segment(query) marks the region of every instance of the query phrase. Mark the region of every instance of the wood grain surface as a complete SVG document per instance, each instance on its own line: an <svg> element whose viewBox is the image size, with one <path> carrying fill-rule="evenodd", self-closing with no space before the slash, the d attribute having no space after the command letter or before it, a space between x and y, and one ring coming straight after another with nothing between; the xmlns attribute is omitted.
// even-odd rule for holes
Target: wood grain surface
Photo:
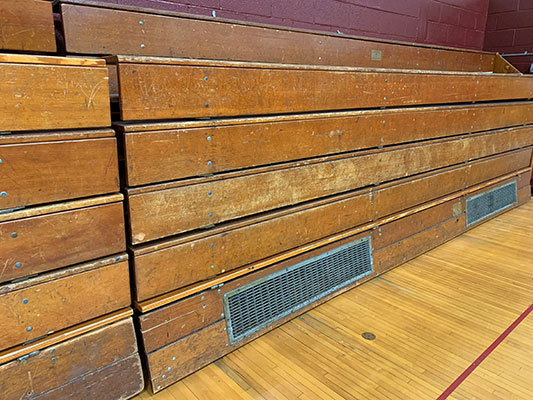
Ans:
<svg viewBox="0 0 533 400"><path fill-rule="evenodd" d="M230 21L219 18L210 18L138 8L84 1L62 1L61 8L67 52L97 54L121 54L249 61L302 64L332 65L462 71L493 71L494 55L490 53L395 42L321 32L306 31L280 27L250 24L240 21Z"/></svg>
<svg viewBox="0 0 533 400"><path fill-rule="evenodd" d="M130 302L129 275L127 257L123 256L100 260L40 276L25 281L0 285L0 305L4 311L0 316L0 323L3 328L0 332L0 349L6 349L53 332L81 323L128 306Z"/></svg>
<svg viewBox="0 0 533 400"><path fill-rule="evenodd" d="M39 135L35 135L36 142L26 142L27 138L21 143L0 144L0 172L4 178L0 183L0 209L6 209L117 192L119 187L117 148L115 137L87 139L47 141L39 142Z"/></svg>
<svg viewBox="0 0 533 400"><path fill-rule="evenodd" d="M41 64L47 60L41 57L16 55L7 57L7 60L0 59L0 131L18 131L86 128L111 126L110 115L108 76L107 69L103 66L77 66L69 65L72 59L65 59L67 65L61 65L57 58L51 58L51 65Z"/></svg>
<svg viewBox="0 0 533 400"><path fill-rule="evenodd" d="M423 105L517 99L528 99L533 97L533 78L528 76L455 73L377 70L367 70L354 68L301 66L278 64L263 64L228 62L214 62L194 60L135 57L117 57L114 62L118 62L121 119L125 121L144 120L254 115L341 110L363 108Z"/></svg>
<svg viewBox="0 0 533 400"><path fill-rule="evenodd" d="M486 134L472 135L451 140L444 140L364 153L355 153L339 156L312 160L255 170L248 170L240 174L231 174L192 180L189 185L186 181L128 190L128 201L132 243L136 244L180 233L253 214L367 186L389 181L482 157L533 144L533 130L528 126Z"/></svg>
<svg viewBox="0 0 533 400"><path fill-rule="evenodd" d="M3 268L0 272L0 282L7 281L79 263L126 251L123 203L121 201L93 206L82 207L65 211L47 213L45 208L42 214L29 217L0 222L0 264Z"/></svg>
<svg viewBox="0 0 533 400"><path fill-rule="evenodd" d="M13 50L31 52L56 52L56 44L53 15L52 10L52 3L48 1L36 0L19 0L15 1L5 0L0 0L0 23L2 27L0 31L0 49L5 50Z"/></svg>
<svg viewBox="0 0 533 400"><path fill-rule="evenodd" d="M5 400L33 399L43 395L47 398L56 390L64 386L80 386L74 382L85 379L83 377L129 357L134 356L138 359L138 353L132 318L128 318L123 320L92 331L44 349L38 352L0 366L0 389ZM134 394L127 383L137 381L137 392L142 388L142 377L139 361L137 371L131 367L127 369L131 376L128 380L114 382L127 394ZM113 377L104 378L98 385L94 386L93 394L84 398L97 399L110 389L110 385L104 383ZM70 396L74 395L71 389L59 389L62 393L71 392ZM78 391L78 397L84 391Z"/></svg>
<svg viewBox="0 0 533 400"><path fill-rule="evenodd" d="M533 122L533 106L527 102L501 104L466 106L448 106L386 110L312 114L280 117L245 118L234 120L219 120L145 124L119 124L118 128L124 131L124 150L128 186L134 186L283 162L370 148L514 126Z"/></svg>

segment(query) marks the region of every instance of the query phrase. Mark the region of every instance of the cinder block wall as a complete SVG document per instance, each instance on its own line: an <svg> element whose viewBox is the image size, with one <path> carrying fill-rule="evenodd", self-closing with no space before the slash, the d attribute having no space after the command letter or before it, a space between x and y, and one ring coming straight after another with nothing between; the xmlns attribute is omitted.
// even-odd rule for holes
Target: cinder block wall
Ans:
<svg viewBox="0 0 533 400"><path fill-rule="evenodd" d="M503 54L508 53L521 53L525 51L529 52L533 52L533 0L490 0L489 12L486 30L485 49L491 51L497 51ZM509 57L508 60L514 64L520 71L525 73L529 71L530 66L533 62L533 56L523 56L519 57Z"/></svg>
<svg viewBox="0 0 533 400"><path fill-rule="evenodd" d="M100 0L101 2L116 3L196 14L210 15L214 12L217 17L317 30L332 31L340 31L347 34L476 49L481 49L483 44L489 0L298 0Z"/></svg>

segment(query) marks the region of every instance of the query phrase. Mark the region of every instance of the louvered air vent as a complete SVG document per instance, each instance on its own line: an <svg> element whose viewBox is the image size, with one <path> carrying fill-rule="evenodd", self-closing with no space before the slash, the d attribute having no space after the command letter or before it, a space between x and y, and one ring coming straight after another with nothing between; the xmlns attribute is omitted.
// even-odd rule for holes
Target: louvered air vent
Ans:
<svg viewBox="0 0 533 400"><path fill-rule="evenodd" d="M360 239L294 265L282 270L249 283L226 293L224 297L224 305L228 328L229 342L234 343L270 325L274 322L335 291L373 272L372 261L372 252L370 236Z"/></svg>
<svg viewBox="0 0 533 400"><path fill-rule="evenodd" d="M516 180L467 199L466 204L466 210L467 226L478 222L513 205L517 202L517 187Z"/></svg>

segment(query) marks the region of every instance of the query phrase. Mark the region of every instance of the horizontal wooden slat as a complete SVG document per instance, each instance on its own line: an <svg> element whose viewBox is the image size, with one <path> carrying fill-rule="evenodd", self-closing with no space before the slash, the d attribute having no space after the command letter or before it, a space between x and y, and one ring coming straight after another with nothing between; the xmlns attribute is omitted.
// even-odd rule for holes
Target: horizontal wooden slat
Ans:
<svg viewBox="0 0 533 400"><path fill-rule="evenodd" d="M15 133L3 135L0 135L0 145L29 143L38 142L52 142L74 140L85 139L108 138L115 136L115 131L108 128L102 129L73 130L69 131L51 131L33 132Z"/></svg>
<svg viewBox="0 0 533 400"><path fill-rule="evenodd" d="M483 170L490 171L492 165L516 164L523 157L522 164L510 165L505 173L511 172L517 168L527 167L526 152L512 154L481 161L406 181L395 185L378 186L370 192L339 196L327 201L310 203L304 207L297 207L292 212L282 211L270 215L266 218L252 218L246 224L235 223L211 233L191 235L134 250L133 260L137 301L142 301L263 259L363 224L467 188L466 182L471 171Z"/></svg>
<svg viewBox="0 0 533 400"><path fill-rule="evenodd" d="M116 138L110 138L56 141L0 145L0 173L4 178L0 183L0 209L5 209L110 193L118 191L119 186Z"/></svg>
<svg viewBox="0 0 533 400"><path fill-rule="evenodd" d="M0 131L16 131L102 127L110 126L110 115L108 77L107 69L103 66L78 66L54 64L48 65L30 63L41 60L33 60L28 56L27 64L23 64L25 56L16 55L19 57L3 57L11 61L4 62L0 58Z"/></svg>
<svg viewBox="0 0 533 400"><path fill-rule="evenodd" d="M109 365L104 368L82 376L77 380L73 381L66 385L57 388L46 394L46 398L52 400L77 399L81 398L89 400L112 399L126 399L131 398L142 391L144 387L144 383L142 365L138 354L135 354Z"/></svg>
<svg viewBox="0 0 533 400"><path fill-rule="evenodd" d="M489 105L436 107L408 109L330 113L282 117L270 117L198 122L139 124L128 124L119 126L124 132L124 142L127 178L128 185L134 186L269 164L376 147L520 125L533 122L533 107L530 102Z"/></svg>
<svg viewBox="0 0 533 400"><path fill-rule="evenodd" d="M300 67L270 64L193 62L177 59L119 58L118 67L121 119L125 121L182 118L254 115L413 105L422 105L518 99L528 99L533 97L533 79L527 76L474 74L452 74L404 71L368 70L334 67L325 68Z"/></svg>
<svg viewBox="0 0 533 400"><path fill-rule="evenodd" d="M29 390L31 399L63 386L68 385L88 374L92 373L133 355L138 356L132 317L62 342L25 357L0 365L0 389L5 400L27 398ZM139 366L137 373L137 385L139 389L142 384L142 377ZM134 371L130 371L134 382Z"/></svg>
<svg viewBox="0 0 533 400"><path fill-rule="evenodd" d="M2 27L0 31L0 49L5 50L30 51L43 52L56 52L56 45L54 23L51 2L39 0L19 0L15 1L7 0L0 0L0 23Z"/></svg>
<svg viewBox="0 0 533 400"><path fill-rule="evenodd" d="M465 231L465 216L462 214L456 218L452 218L445 222L397 242L374 253L374 268L378 273L382 273L411 259L449 240Z"/></svg>
<svg viewBox="0 0 533 400"><path fill-rule="evenodd" d="M110 203L123 201L124 197L121 193L113 193L115 194L82 199L59 203L53 203L41 206L27 208L11 211L7 213L0 213L0 222L9 221L36 216L72 210L79 208L96 206Z"/></svg>
<svg viewBox="0 0 533 400"><path fill-rule="evenodd" d="M61 10L67 51L76 53L97 54L138 54L156 56L168 56L307 64L361 66L391 68L406 67L416 69L473 71L493 71L494 55L489 53L439 48L403 43L388 42L377 39L359 38L346 35L340 36L325 32L316 32L249 24L217 18L210 19L175 13L130 8L102 3L100 7L89 7L99 2L75 1L62 1Z"/></svg>
<svg viewBox="0 0 533 400"><path fill-rule="evenodd" d="M6 349L53 332L75 325L117 310L130 305L130 298L128 262L121 257L116 257L85 264L18 283L0 285L0 306L3 311L0 315L0 324L3 328L0 332L0 349Z"/></svg>
<svg viewBox="0 0 533 400"><path fill-rule="evenodd" d="M274 264L290 258L298 256L306 252L331 244L360 233L425 210L448 201L457 199L467 194L507 180L516 178L521 182L527 183L527 176L531 176L529 162L531 155L531 149L511 153L501 158L492 156L489 160L479 162L476 168L491 167L486 163L498 164L503 160L514 157L516 159L527 155L526 167L502 176L497 176L491 180L440 198L376 220L315 241L300 247L283 252L225 273L201 282L187 286L145 301L134 303L141 312L147 312L194 294L225 283L258 270L262 270ZM157 243L140 249L138 254L146 254L151 249L168 249L168 251L179 251L179 244L187 242L186 238ZM445 180L428 185L428 181L417 179L412 184L423 182L420 186L408 187L409 182L402 183L402 191L406 188L415 193L424 186L439 187ZM154 255L156 260L161 255L166 256L166 251L156 251ZM165 264L165 258L161 258L163 267L168 268ZM261 240L252 242L255 247ZM171 274L168 280L177 279ZM209 236L198 235L199 239ZM419 199L413 203L419 205ZM167 273L163 268L163 275ZM173 245L177 248L168 247Z"/></svg>
<svg viewBox="0 0 533 400"><path fill-rule="evenodd" d="M0 282L7 281L47 271L125 251L126 247L125 241L123 205L122 201L94 206L92 206L51 213L45 213L31 217L0 222L0 265L4 267L0 272Z"/></svg>
<svg viewBox="0 0 533 400"><path fill-rule="evenodd" d="M148 369L151 376L152 390L156 392L213 361L229 351L224 345L229 341L225 329L226 324L225 321L219 321L202 330L197 333L190 335L163 348L147 356Z"/></svg>
<svg viewBox="0 0 533 400"><path fill-rule="evenodd" d="M150 353L166 345L191 334L221 319L223 307L218 290L210 290L196 295L184 300L161 308L153 312L139 316L140 329L143 341L145 353Z"/></svg>
<svg viewBox="0 0 533 400"><path fill-rule="evenodd" d="M533 144L533 128L525 127L495 132L484 135L475 135L454 139L397 148L381 152L376 151L365 155L353 154L331 159L327 158L292 164L283 169L276 168L252 175L253 169L239 176L208 178L204 180L196 180L194 184L179 183L174 187L170 185L154 186L138 192L134 190L128 191L129 211L132 237L131 242L136 244L268 210L388 181L467 161L472 158L477 158Z"/></svg>
<svg viewBox="0 0 533 400"><path fill-rule="evenodd" d="M23 54L6 53L4 54L0 54L0 63L29 64L36 64L46 66L75 66L98 67L105 67L106 63L105 59L99 58L65 57L56 56Z"/></svg>
<svg viewBox="0 0 533 400"><path fill-rule="evenodd" d="M373 251L377 251L392 244L426 230L441 223L455 218L459 218L464 212L464 207L462 199L458 198L438 205L417 213L405 217L387 224L382 225L373 231L372 240L372 245Z"/></svg>
<svg viewBox="0 0 533 400"><path fill-rule="evenodd" d="M4 364L13 360L24 357L35 352L39 352L46 348L87 333L91 331L111 324L133 315L133 310L129 307L100 317L96 318L67 329L54 333L36 341L22 345L17 346L6 351L0 351L0 363Z"/></svg>

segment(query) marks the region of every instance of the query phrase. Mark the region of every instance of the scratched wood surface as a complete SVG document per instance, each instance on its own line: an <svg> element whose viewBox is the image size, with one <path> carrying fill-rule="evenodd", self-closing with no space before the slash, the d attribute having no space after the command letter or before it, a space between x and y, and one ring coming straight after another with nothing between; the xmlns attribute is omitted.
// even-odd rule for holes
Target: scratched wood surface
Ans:
<svg viewBox="0 0 533 400"><path fill-rule="evenodd" d="M447 201L459 198L468 194L511 179L516 179L518 184L518 194L519 204L527 201L527 192L528 178L532 172L529 163L526 168L497 177L448 195L444 191L444 196L422 204L414 202L417 206L404 209L394 213L319 239L301 246L262 259L214 276L208 276L209 279L186 286L144 301L136 301L135 305L141 312L147 312L211 288L225 283L282 261L309 251L344 239L370 229L375 229L379 226L422 211ZM163 274L167 274L167 265L172 265L166 260L167 252L180 251L179 245L190 240L202 239L209 236L209 232L204 235L199 234L192 237L185 236L171 241L161 241L150 246L143 246L136 249L135 259L144 254L150 255L150 251L154 251L155 263L160 261L165 267ZM396 195L400 196L402 192L411 193L424 188L429 181L422 179L412 181L408 180L400 184L401 190ZM161 283L147 280L151 288L157 288ZM231 228L238 229L245 226L248 221L243 221L242 225L231 225ZM396 197L392 196L392 202L385 201L383 204L393 205ZM502 161L495 158L490 163L497 165ZM171 273L168 279L172 281L178 276ZM254 219L255 223L261 224L262 220ZM222 233L224 229L218 229L215 234ZM286 214L277 214L278 218ZM527 153L529 161L531 153ZM231 234L231 229L226 233ZM389 189L395 189L393 185ZM252 245L256 246L255 240ZM156 270L154 274L159 274Z"/></svg>
<svg viewBox="0 0 533 400"><path fill-rule="evenodd" d="M127 398L140 392L144 385L132 318L128 318L99 328L46 348L34 354L0 365L0 389L4 400L32 399L44 397L48 398L109 399ZM114 365L125 370L120 374ZM100 381L94 381L97 376Z"/></svg>
<svg viewBox="0 0 533 400"><path fill-rule="evenodd" d="M494 71L494 54L483 52L442 48L406 43L387 42L383 40L334 35L326 32L314 32L271 26L254 25L240 21L229 21L219 18L207 18L168 12L87 1L61 1L61 11L67 52L91 54L122 54L156 56L164 56L303 64L357 66L389 68L402 68L463 71Z"/></svg>
<svg viewBox="0 0 533 400"><path fill-rule="evenodd" d="M533 130L529 127L519 127L486 134L471 135L464 137L390 148L385 151L376 150L367 152L328 157L246 171L236 174L229 173L217 176L127 190L132 243L136 244L277 208L385 182L526 146L533 144ZM159 210L156 215L152 210Z"/></svg>
<svg viewBox="0 0 533 400"><path fill-rule="evenodd" d="M228 345L228 337L225 331L225 322L221 314L210 319L210 313L204 311L201 315L206 317L203 329L172 342L173 337L168 337L164 329L160 329L146 340L154 341L154 336L158 335L160 340L166 341L167 345L156 350L147 356L151 381L153 390L157 391L180 379L201 367L248 342L251 338L246 339L233 345ZM414 218L418 220L431 215L435 226L426 226L420 225L421 231L428 239L417 240L417 246L411 253L420 254L436 245L435 236L443 241L448 240L464 231L465 227L464 214L462 210L454 216L453 209L454 201L426 210L425 214L420 213L408 218ZM252 281L285 268L296 263L353 241L363 236L374 235L377 231L368 231L363 233L281 263L276 264L269 268L228 283L219 289L211 290L215 293L216 299L203 298L202 309L212 308L214 310L222 307L223 295L229 291L234 290ZM175 314L175 324L186 324L190 326L195 324L188 321L183 310L177 309L180 313ZM157 310L149 313L163 319L165 314ZM189 304L192 312L198 312L198 305ZM291 318L284 318L278 323L273 324L270 329ZM379 263L381 257L375 252L375 262ZM441 234L435 235L434 229L444 230ZM302 313L305 309L295 312L292 317ZM373 272L365 281L377 275ZM447 208L449 212L443 212L441 208ZM419 232L414 228L414 234ZM401 238L408 236L407 232ZM259 336L255 333L252 338ZM332 295L318 302L324 301ZM215 322L211 321L216 318Z"/></svg>
<svg viewBox="0 0 533 400"><path fill-rule="evenodd" d="M81 323L128 306L130 302L129 274L126 254L120 256L101 259L18 282L0 285L0 304L3 311L0 315L0 324L3 328L0 332L0 349L6 349L53 332Z"/></svg>
<svg viewBox="0 0 533 400"><path fill-rule="evenodd" d="M369 398L383 399L436 398L530 305L533 286L531 271L531 248L533 204L530 200L526 205L498 217L435 249L385 274L339 296L272 331L155 395L151 395L148 389L134 400L278 398L346 399ZM529 379L530 325L527 319L506 339L450 397L456 399L487 398L506 398L529 399L533 393L533 387ZM373 341L366 341L360 336L364 332L373 332L377 338ZM415 364L421 368L413 370Z"/></svg>
<svg viewBox="0 0 533 400"><path fill-rule="evenodd" d="M364 190L353 194L337 196L328 200L316 201L289 209L251 218L245 221L231 223L206 231L133 249L133 267L136 301L142 301L199 282L260 260L269 258L283 252L392 214L473 186L479 182L471 182L468 177L480 170L487 174L492 172L493 176L484 176L490 179L528 166L531 152L526 151L468 164L389 185L376 186L374 190ZM527 184L529 171L520 175L521 187ZM508 170L502 172L501 165L507 165Z"/></svg>
<svg viewBox="0 0 533 400"><path fill-rule="evenodd" d="M0 0L0 25L3 27L0 30L0 49L5 50L30 51L43 52L56 52L56 44L53 15L52 10L52 3L48 1L36 0L19 0L15 1L5 0Z"/></svg>
<svg viewBox="0 0 533 400"><path fill-rule="evenodd" d="M362 111L290 116L280 116L226 120L125 124L116 124L123 132L127 185L134 186L288 161L376 147L520 125L533 122L533 107L530 102L486 105L436 107L372 111Z"/></svg>
<svg viewBox="0 0 533 400"><path fill-rule="evenodd" d="M480 73L435 73L415 71L368 70L345 67L327 67L192 60L180 59L119 56L110 58L109 62L118 64L121 120L136 120L167 119L273 114L411 105L421 105L518 99L533 98L533 77L506 74L491 75Z"/></svg>
<svg viewBox="0 0 533 400"><path fill-rule="evenodd" d="M119 188L118 165L116 139L112 130L102 130L96 135L102 137L85 139L83 132L79 136L67 134L64 138L57 134L45 134L7 135L0 142L0 172L4 178L0 184L0 209L6 209L58 201L117 192Z"/></svg>
<svg viewBox="0 0 533 400"><path fill-rule="evenodd" d="M37 207L33 216L24 218L24 212L15 212L2 216L5 218L11 215L12 219L0 222L0 265L3 266L0 276L0 282L7 281L63 267L126 251L123 204L121 195L103 197L100 204L91 207L90 201L82 200L76 203L76 208L55 212L50 212L49 207ZM67 203L64 208L70 208Z"/></svg>
<svg viewBox="0 0 533 400"><path fill-rule="evenodd" d="M0 60L0 131L16 131L87 128L110 126L108 72L104 65L69 65L76 59L56 57L50 57L15 55L1 55ZM77 64L83 64L83 61L76 61ZM86 64L96 64L92 61Z"/></svg>

